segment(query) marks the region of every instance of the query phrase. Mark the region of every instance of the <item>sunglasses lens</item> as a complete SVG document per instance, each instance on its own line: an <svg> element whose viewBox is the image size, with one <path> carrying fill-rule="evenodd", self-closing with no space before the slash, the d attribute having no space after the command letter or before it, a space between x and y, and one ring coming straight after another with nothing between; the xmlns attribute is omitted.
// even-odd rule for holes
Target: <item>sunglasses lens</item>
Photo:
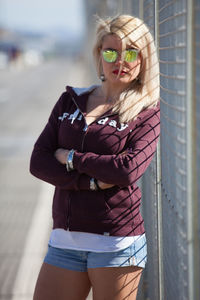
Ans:
<svg viewBox="0 0 200 300"><path fill-rule="evenodd" d="M128 62L132 62L136 60L138 55L138 51L133 49L129 49L131 50L126 50L125 55L125 61Z"/></svg>
<svg viewBox="0 0 200 300"><path fill-rule="evenodd" d="M111 63L116 61L117 57L117 52L113 50L104 50L103 53L103 57L105 61Z"/></svg>

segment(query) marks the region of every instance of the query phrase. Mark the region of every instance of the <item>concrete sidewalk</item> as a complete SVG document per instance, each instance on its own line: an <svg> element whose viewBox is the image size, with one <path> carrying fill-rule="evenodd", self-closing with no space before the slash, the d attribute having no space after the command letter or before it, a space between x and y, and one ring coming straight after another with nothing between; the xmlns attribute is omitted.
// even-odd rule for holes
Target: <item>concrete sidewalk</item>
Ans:
<svg viewBox="0 0 200 300"><path fill-rule="evenodd" d="M67 60L57 60L48 62L36 67L22 70L1 71L0 88L1 101L0 102L0 238L1 242L0 253L0 300L31 300L33 293L35 284L42 261L46 251L50 231L52 226L51 215L52 196L53 190L51 186L38 180L29 174L29 162L32 149L35 141L45 125L52 109L58 98L65 89L65 85L82 86L88 85L86 72L87 70L83 64Z"/></svg>

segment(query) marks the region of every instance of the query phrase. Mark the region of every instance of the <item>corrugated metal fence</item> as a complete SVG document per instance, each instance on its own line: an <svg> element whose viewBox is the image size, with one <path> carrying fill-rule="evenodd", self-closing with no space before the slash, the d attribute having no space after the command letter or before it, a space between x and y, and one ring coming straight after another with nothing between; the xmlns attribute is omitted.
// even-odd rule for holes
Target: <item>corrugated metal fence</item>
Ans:
<svg viewBox="0 0 200 300"><path fill-rule="evenodd" d="M160 61L161 95L161 136L157 154L142 180L143 200L143 212L147 234L148 246L148 264L144 279L144 298L154 300L160 299L171 300L200 300L199 286L200 278L200 262L199 258L200 240L200 186L197 181L200 176L200 64L200 0L129 0L120 1L106 0L104 1L93 1L93 8L92 13L97 13L104 16L126 13L141 17L148 25L154 35ZM86 1L89 7L91 1Z"/></svg>

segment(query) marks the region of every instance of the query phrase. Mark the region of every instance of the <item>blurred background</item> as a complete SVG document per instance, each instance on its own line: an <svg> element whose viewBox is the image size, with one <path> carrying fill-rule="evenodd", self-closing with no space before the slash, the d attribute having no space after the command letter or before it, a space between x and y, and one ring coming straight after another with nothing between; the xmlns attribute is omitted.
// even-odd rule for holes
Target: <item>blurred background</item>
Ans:
<svg viewBox="0 0 200 300"><path fill-rule="evenodd" d="M99 83L93 64L92 49L95 25L95 14L104 17L125 13L135 15L145 20L155 38L160 62L161 88L161 137L157 152L151 165L140 183L143 193L143 202L142 211L145 221L148 245L148 263L141 282L138 299L195 300L200 299L199 283L200 279L200 186L197 181L200 174L200 96L200 22L200 0L91 0L56 1L48 0L0 0L0 300L31 300L38 272L47 248L48 239L52 224L51 217L51 203L53 187L38 180L29 174L29 160L34 143L46 123L54 104L67 85L84 86ZM88 300L93 298L89 295Z"/></svg>

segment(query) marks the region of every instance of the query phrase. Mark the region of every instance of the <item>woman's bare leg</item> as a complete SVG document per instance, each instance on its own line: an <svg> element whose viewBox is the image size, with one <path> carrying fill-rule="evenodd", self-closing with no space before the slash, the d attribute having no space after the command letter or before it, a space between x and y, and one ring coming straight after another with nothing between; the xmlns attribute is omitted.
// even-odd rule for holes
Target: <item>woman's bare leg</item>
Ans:
<svg viewBox="0 0 200 300"><path fill-rule="evenodd" d="M85 300L89 293L91 285L88 276L87 272L81 272L73 271L43 263L37 281L34 295L33 300Z"/></svg>
<svg viewBox="0 0 200 300"><path fill-rule="evenodd" d="M138 267L130 266L132 267L118 267L96 268L92 268L88 269L89 276L93 289L93 300L134 300L136 299L138 287L141 275L143 269Z"/></svg>

